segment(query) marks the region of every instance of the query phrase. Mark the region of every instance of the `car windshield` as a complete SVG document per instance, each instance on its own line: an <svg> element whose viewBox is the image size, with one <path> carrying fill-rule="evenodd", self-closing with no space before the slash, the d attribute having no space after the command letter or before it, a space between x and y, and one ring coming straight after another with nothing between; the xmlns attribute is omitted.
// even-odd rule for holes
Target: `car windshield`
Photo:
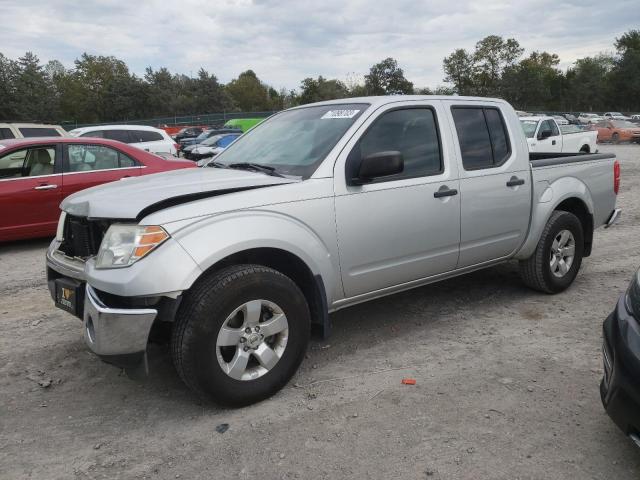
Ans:
<svg viewBox="0 0 640 480"><path fill-rule="evenodd" d="M222 135L215 135L211 137L210 137L205 140L201 142L201 145L208 146L210 146L214 144L221 138L222 138Z"/></svg>
<svg viewBox="0 0 640 480"><path fill-rule="evenodd" d="M624 115L620 112L611 112L610 115L613 116L622 116Z"/></svg>
<svg viewBox="0 0 640 480"><path fill-rule="evenodd" d="M524 132L527 138L533 138L534 135L538 124L538 121L534 120L521 120L521 124Z"/></svg>
<svg viewBox="0 0 640 480"><path fill-rule="evenodd" d="M196 141L202 141L208 138L208 132L204 132L202 133L196 137Z"/></svg>
<svg viewBox="0 0 640 480"><path fill-rule="evenodd" d="M336 104L305 107L284 111L268 119L234 142L222 153L215 157L216 164L228 165L246 163L251 163L272 168L278 173L306 178L310 177L348 129L367 108L369 104L359 103L357 104Z"/></svg>
<svg viewBox="0 0 640 480"><path fill-rule="evenodd" d="M622 120L616 120L611 122L615 128L637 128L637 125L631 122Z"/></svg>

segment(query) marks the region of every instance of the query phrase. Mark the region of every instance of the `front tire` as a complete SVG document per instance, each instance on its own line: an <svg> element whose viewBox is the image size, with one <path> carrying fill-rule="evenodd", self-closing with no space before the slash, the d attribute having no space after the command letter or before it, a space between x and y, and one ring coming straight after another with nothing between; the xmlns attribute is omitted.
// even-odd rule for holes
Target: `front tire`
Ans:
<svg viewBox="0 0 640 480"><path fill-rule="evenodd" d="M304 294L292 280L276 270L258 265L237 265L215 272L201 279L185 296L176 317L171 343L172 357L177 371L184 383L199 394L223 405L244 406L266 399L281 389L296 372L305 354L310 334L310 313Z"/></svg>
<svg viewBox="0 0 640 480"><path fill-rule="evenodd" d="M531 257L520 262L520 273L524 283L532 289L551 294L561 292L570 286L577 275L582 261L584 250L584 234L580 220L571 213L563 211L554 211L545 227L535 250Z"/></svg>
<svg viewBox="0 0 640 480"><path fill-rule="evenodd" d="M618 144L620 142L619 138L619 134L617 133L613 133L611 139L613 144Z"/></svg>

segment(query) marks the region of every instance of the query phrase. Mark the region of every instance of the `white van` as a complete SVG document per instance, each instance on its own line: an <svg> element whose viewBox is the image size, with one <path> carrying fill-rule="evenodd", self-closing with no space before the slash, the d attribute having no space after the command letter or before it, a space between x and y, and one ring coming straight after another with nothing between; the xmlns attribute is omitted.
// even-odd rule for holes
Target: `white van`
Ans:
<svg viewBox="0 0 640 480"><path fill-rule="evenodd" d="M41 124L29 123L0 123L0 140L18 138L47 137L51 137L70 136L60 125Z"/></svg>
<svg viewBox="0 0 640 480"><path fill-rule="evenodd" d="M104 125L102 126L96 126L77 128L69 132L72 136L79 137L90 137L105 138L120 141L131 145L152 153L168 153L172 155L177 155L177 146L174 140L163 130L148 126L138 125Z"/></svg>

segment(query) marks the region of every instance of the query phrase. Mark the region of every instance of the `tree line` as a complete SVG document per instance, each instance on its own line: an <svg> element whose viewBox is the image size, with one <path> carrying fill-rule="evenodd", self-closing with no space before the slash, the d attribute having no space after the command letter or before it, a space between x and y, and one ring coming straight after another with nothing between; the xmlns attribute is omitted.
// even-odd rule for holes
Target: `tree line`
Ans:
<svg viewBox="0 0 640 480"><path fill-rule="evenodd" d="M69 69L55 59L44 64L30 51L14 61L0 53L0 120L93 123L215 112L250 112L271 111L323 100L370 95L419 94L474 95L504 98L520 109L564 111L600 111L605 110L640 111L640 30L631 30L614 41L615 52L579 59L563 72L559 67L560 59L556 53L534 51L524 58L524 48L514 39L491 35L479 41L473 50L457 49L443 60L446 84L433 88L416 88L394 58L387 58L372 66L362 80L352 79L345 81L318 76L303 79L296 90L276 89L260 80L254 71L247 70L225 85L212 73L200 68L195 77L170 72L167 68L147 69L142 77L132 73L125 62L114 57L82 54Z"/></svg>

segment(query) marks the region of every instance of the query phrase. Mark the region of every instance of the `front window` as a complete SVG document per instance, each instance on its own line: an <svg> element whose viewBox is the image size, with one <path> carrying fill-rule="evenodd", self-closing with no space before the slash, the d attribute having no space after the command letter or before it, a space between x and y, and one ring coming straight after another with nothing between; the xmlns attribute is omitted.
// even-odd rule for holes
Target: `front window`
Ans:
<svg viewBox="0 0 640 480"><path fill-rule="evenodd" d="M367 108L370 104L360 103L356 104L336 104L306 107L288 110L273 116L230 145L224 152L215 157L215 162L226 165L249 162L272 168L280 174L309 178L315 171L344 134Z"/></svg>
<svg viewBox="0 0 640 480"><path fill-rule="evenodd" d="M54 174L55 166L56 149L53 145L49 147L35 147L18 150L8 153L0 158L0 178L14 178L49 175Z"/></svg>
<svg viewBox="0 0 640 480"><path fill-rule="evenodd" d="M527 138L533 138L538 124L538 121L532 120L521 120L521 124L524 132Z"/></svg>

